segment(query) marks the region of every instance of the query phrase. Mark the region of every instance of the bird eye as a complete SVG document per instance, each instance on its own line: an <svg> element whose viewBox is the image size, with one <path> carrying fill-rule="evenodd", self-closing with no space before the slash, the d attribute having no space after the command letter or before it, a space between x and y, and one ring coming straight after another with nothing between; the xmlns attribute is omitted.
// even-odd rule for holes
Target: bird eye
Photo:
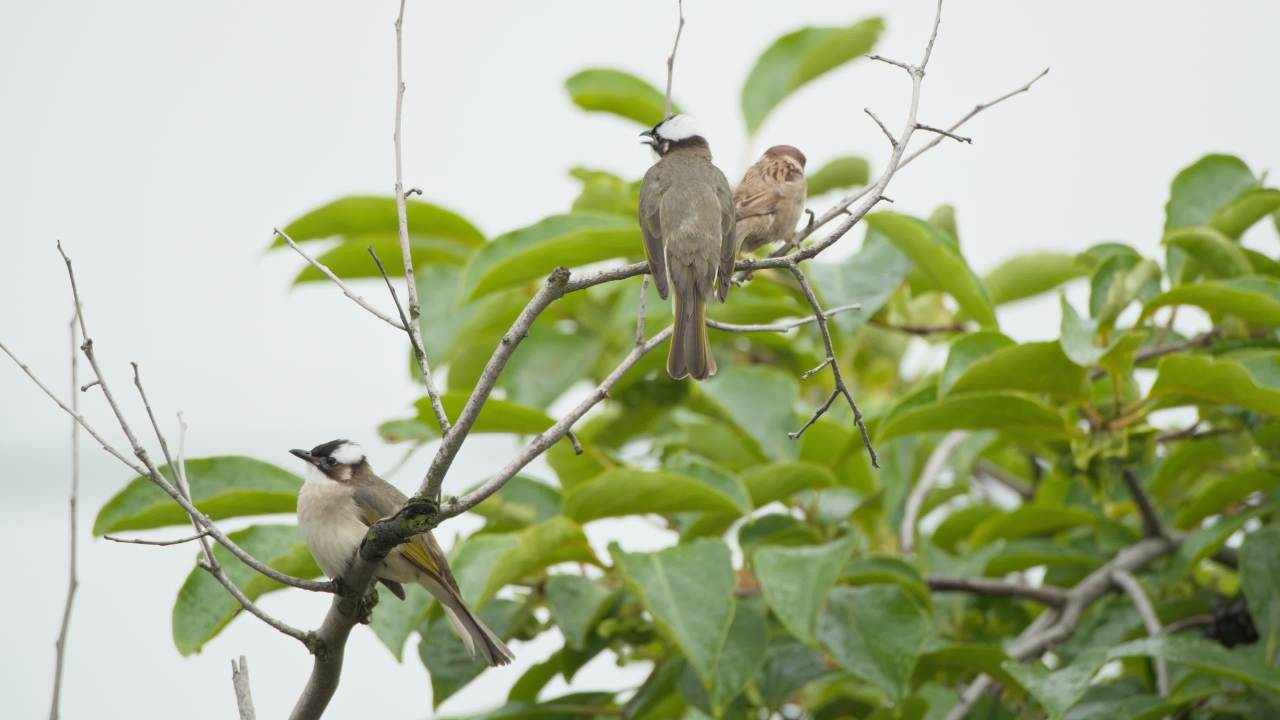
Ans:
<svg viewBox="0 0 1280 720"><path fill-rule="evenodd" d="M330 456L331 457L326 457L324 461L325 465L331 467L336 466L337 462L334 458Z"/></svg>

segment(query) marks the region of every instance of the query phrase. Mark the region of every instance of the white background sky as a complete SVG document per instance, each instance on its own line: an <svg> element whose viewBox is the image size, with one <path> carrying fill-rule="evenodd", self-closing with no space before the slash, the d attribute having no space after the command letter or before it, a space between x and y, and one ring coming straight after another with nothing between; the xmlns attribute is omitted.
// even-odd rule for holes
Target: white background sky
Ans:
<svg viewBox="0 0 1280 720"><path fill-rule="evenodd" d="M189 455L247 454L291 466L285 450L345 435L365 440L376 467L388 467L399 453L376 442L374 427L413 400L401 338L325 285L286 289L301 260L284 252L263 256L272 227L343 194L391 192L394 2L48 2L0 6L0 339L65 393L70 302L53 240L60 238L74 257L99 353L133 413L127 362L137 360L165 417L182 408L190 420ZM1280 5L1273 2L1049 2L951 0L926 82L920 120L939 126L1051 66L1053 71L1033 92L979 117L968 129L973 146L942 146L899 176L889 191L899 211L924 214L941 202L957 205L963 249L980 272L1013 253L1039 248L1081 248L1107 238L1156 251L1170 177L1206 151L1234 152L1258 170L1280 162L1278 99ZM563 91L563 79L587 65L617 66L661 84L674 24L673 2L411 2L406 27L405 176L431 200L459 211L491 236L568 207L576 188L565 172L580 163L638 177L650 161L629 123L576 110ZM90 541L88 530L97 509L127 478L128 472L86 442L82 523L83 582L72 630L64 706L66 717L230 717L234 713L227 659L248 653L260 718L286 714L310 665L296 644L242 617L195 658L179 659L168 634L172 599L191 563L193 548L155 549ZM861 109L870 105L893 127L902 121L909 84L895 68L860 62L813 82L771 117L747 155L739 108L741 83L758 53L780 33L805 24L842 24L877 13L888 21L878 52L914 62L928 31L932 4L923 0L848 2L688 2L675 85L676 99L701 119L720 164L733 179L760 149L776 142L797 144L815 164L852 151L883 164L886 143ZM47 710L54 640L65 586L66 419L11 366L0 368L1 544L13 550L0 603L6 619L0 655L7 717L35 717ZM427 675L415 658L397 666L369 632L357 630L331 716L429 716ZM448 703L449 712L487 707L502 695L523 669L554 651L546 642L517 649L517 666L488 675ZM1058 312L1052 303L1030 303L1001 313L1006 331L1022 340L1056 336ZM457 490L498 465L505 443L470 441L445 490ZM263 603L300 627L319 623L326 600L284 592ZM84 395L86 414L102 428L113 428L99 394ZM606 662L594 666L580 687L617 685ZM1275 254L1275 235L1268 227L1249 236L1253 246ZM405 489L416 485L421 463L396 479ZM662 541L633 528L634 544Z"/></svg>

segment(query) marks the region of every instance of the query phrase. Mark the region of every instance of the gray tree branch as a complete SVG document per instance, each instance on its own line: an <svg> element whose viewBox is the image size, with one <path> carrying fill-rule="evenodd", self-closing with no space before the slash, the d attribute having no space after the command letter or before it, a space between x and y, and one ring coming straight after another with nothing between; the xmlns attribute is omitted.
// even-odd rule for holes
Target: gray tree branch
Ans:
<svg viewBox="0 0 1280 720"><path fill-rule="evenodd" d="M238 711L240 720L256 720L256 716L253 701L251 696L247 663L245 656L241 655L238 662L234 658L231 662L233 687L235 692Z"/></svg>
<svg viewBox="0 0 1280 720"><path fill-rule="evenodd" d="M65 662L66 644L75 596L78 588L78 536L77 519L80 472L80 443L79 426L74 419L71 423L70 451L71 469L69 500L69 582L59 631L55 645L55 665L50 714L50 720L57 720L60 712L60 701ZM78 414L78 324L78 311L69 323L70 343L70 379L73 411Z"/></svg>

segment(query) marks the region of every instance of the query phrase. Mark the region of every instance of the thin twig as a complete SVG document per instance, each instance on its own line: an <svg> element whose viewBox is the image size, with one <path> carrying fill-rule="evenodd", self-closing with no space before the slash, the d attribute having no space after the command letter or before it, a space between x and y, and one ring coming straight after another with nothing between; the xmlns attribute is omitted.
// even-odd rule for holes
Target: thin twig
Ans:
<svg viewBox="0 0 1280 720"><path fill-rule="evenodd" d="M1153 637L1162 634L1162 625L1148 597L1137 578L1129 570L1117 569L1112 572L1112 579L1129 597L1140 617L1149 635ZM1167 665L1163 658L1156 657L1154 661L1157 693L1162 697L1169 697L1169 678Z"/></svg>
<svg viewBox="0 0 1280 720"><path fill-rule="evenodd" d="M201 531L189 536L171 540L152 540L125 538L118 537L110 535L104 535L103 538L113 542L125 544L132 544L164 547L182 544L203 538L209 535L208 530L201 530Z"/></svg>
<svg viewBox="0 0 1280 720"><path fill-rule="evenodd" d="M1207 613L1203 613L1182 618L1166 625L1161 628L1161 634L1170 635L1190 629L1211 625L1214 621L1213 615Z"/></svg>
<svg viewBox="0 0 1280 720"><path fill-rule="evenodd" d="M801 380L806 380L826 368L833 360L833 358L829 357L823 360L819 365L802 373Z"/></svg>
<svg viewBox="0 0 1280 720"><path fill-rule="evenodd" d="M770 332L784 333L796 328L817 322L816 315L802 318L785 320L767 324L737 324L725 323L710 319L705 320L707 326L724 332L739 333L747 333ZM861 310L861 304L855 303L840 306L826 310L824 314L828 317L844 312Z"/></svg>
<svg viewBox="0 0 1280 720"><path fill-rule="evenodd" d="M896 148L898 140L878 116L869 108L864 108L864 112L874 120L877 125L889 141L892 147ZM814 221L811 217L811 226Z"/></svg>
<svg viewBox="0 0 1280 720"><path fill-rule="evenodd" d="M917 122L915 129L935 133L962 143L972 144L972 137L958 135L950 131Z"/></svg>
<svg viewBox="0 0 1280 720"><path fill-rule="evenodd" d="M371 244L367 249L382 277L391 296L401 322L401 329L408 334L415 353L418 351L413 334L408 332L408 328L409 322L402 304L382 262L377 254L374 250Z"/></svg>
<svg viewBox="0 0 1280 720"><path fill-rule="evenodd" d="M1142 522L1144 537L1168 538L1169 534L1158 514L1150 497L1135 474L1130 469L1125 469L1121 474L1127 488L1139 511Z"/></svg>
<svg viewBox="0 0 1280 720"><path fill-rule="evenodd" d="M251 694L246 656L240 655L238 665L236 660L231 660L232 672L232 679L240 720L257 720Z"/></svg>
<svg viewBox="0 0 1280 720"><path fill-rule="evenodd" d="M376 308L354 291L338 276L329 268L303 251L292 238L276 227L272 232L282 239L311 265L340 288L345 295L359 306L384 322L399 330L404 331L406 327Z"/></svg>
<svg viewBox="0 0 1280 720"><path fill-rule="evenodd" d="M794 433L788 433L795 440L828 409L837 393L845 398L854 416L854 423L859 431L873 468L879 468L878 460L860 410L845 382L842 372L836 359L835 352L827 321L827 315L822 309L817 297L803 272L797 265L793 264L788 268L797 281L801 290L811 307L823 341L835 385L833 394L805 425Z"/></svg>
<svg viewBox="0 0 1280 720"><path fill-rule="evenodd" d="M1170 344L1150 348L1134 353L1134 363L1136 364L1186 350L1211 346L1221 335L1221 331L1216 328L1200 333L1188 339ZM1107 374L1105 370L1098 368L1091 371L1090 379L1098 379Z"/></svg>
<svg viewBox="0 0 1280 720"><path fill-rule="evenodd" d="M77 523L80 470L80 447L79 424L73 420L71 424L70 452L71 468L69 499L69 582L59 631L55 645L55 669L50 714L50 720L57 720L60 712L60 700L65 662L66 644L75 596L78 588L78 530ZM70 346L70 380L73 409L78 416L78 397L76 390L78 383L78 311L69 322Z"/></svg>
<svg viewBox="0 0 1280 720"><path fill-rule="evenodd" d="M929 325L893 324L873 317L869 322L873 326L883 329L918 336L927 336L935 334L951 334L968 332L969 328L963 323L959 322Z"/></svg>
<svg viewBox="0 0 1280 720"><path fill-rule="evenodd" d="M575 455L583 455L583 448L576 434L571 429L566 432L566 437L570 442Z"/></svg>
<svg viewBox="0 0 1280 720"><path fill-rule="evenodd" d="M1053 607L1061 607L1067 602L1068 594L1066 590L1050 586L1041 586L1037 587L988 578L974 577L927 577L926 584L931 590L937 592L964 592L984 596L1021 598L1031 600Z"/></svg>
<svg viewBox="0 0 1280 720"><path fill-rule="evenodd" d="M680 39L685 22L683 14L683 0L677 0L679 19L671 53L666 60L667 72L667 80L664 101L663 119L671 116L672 108L672 102L671 100L674 63Z"/></svg>
<svg viewBox="0 0 1280 720"><path fill-rule="evenodd" d="M983 459L978 459L974 466L974 472L992 480L1017 494L1025 501L1030 501L1034 499L1035 491L1031 486L1006 472L995 464Z"/></svg>
<svg viewBox="0 0 1280 720"><path fill-rule="evenodd" d="M407 329L420 374L426 387L430 403L442 435L448 434L450 422L442 404L440 391L436 385L427 355L420 322L421 310L414 273L407 214L406 195L403 190L402 149L401 132L405 84L403 78L403 53L402 30L406 0L401 0L395 26L396 62L396 96L393 140L395 160L395 194L398 222L398 236L406 282L406 292L409 304Z"/></svg>
<svg viewBox="0 0 1280 720"><path fill-rule="evenodd" d="M926 496L936 483L951 454L964 438L966 433L959 431L953 431L944 436L931 453L919 477L908 498L900 527L899 538L901 554L908 557L914 554L915 536L915 528Z"/></svg>

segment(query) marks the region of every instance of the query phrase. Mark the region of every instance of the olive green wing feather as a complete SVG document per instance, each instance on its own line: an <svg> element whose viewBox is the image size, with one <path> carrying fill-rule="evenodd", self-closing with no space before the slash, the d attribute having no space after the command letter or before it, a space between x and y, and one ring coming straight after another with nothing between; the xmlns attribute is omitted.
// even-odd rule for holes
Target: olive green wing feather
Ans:
<svg viewBox="0 0 1280 720"><path fill-rule="evenodd" d="M660 297L665 300L668 296L668 282L664 242L660 215L662 195L666 188L660 169L655 165L646 173L642 182L639 201L638 218L642 233L645 254L654 285Z"/></svg>

